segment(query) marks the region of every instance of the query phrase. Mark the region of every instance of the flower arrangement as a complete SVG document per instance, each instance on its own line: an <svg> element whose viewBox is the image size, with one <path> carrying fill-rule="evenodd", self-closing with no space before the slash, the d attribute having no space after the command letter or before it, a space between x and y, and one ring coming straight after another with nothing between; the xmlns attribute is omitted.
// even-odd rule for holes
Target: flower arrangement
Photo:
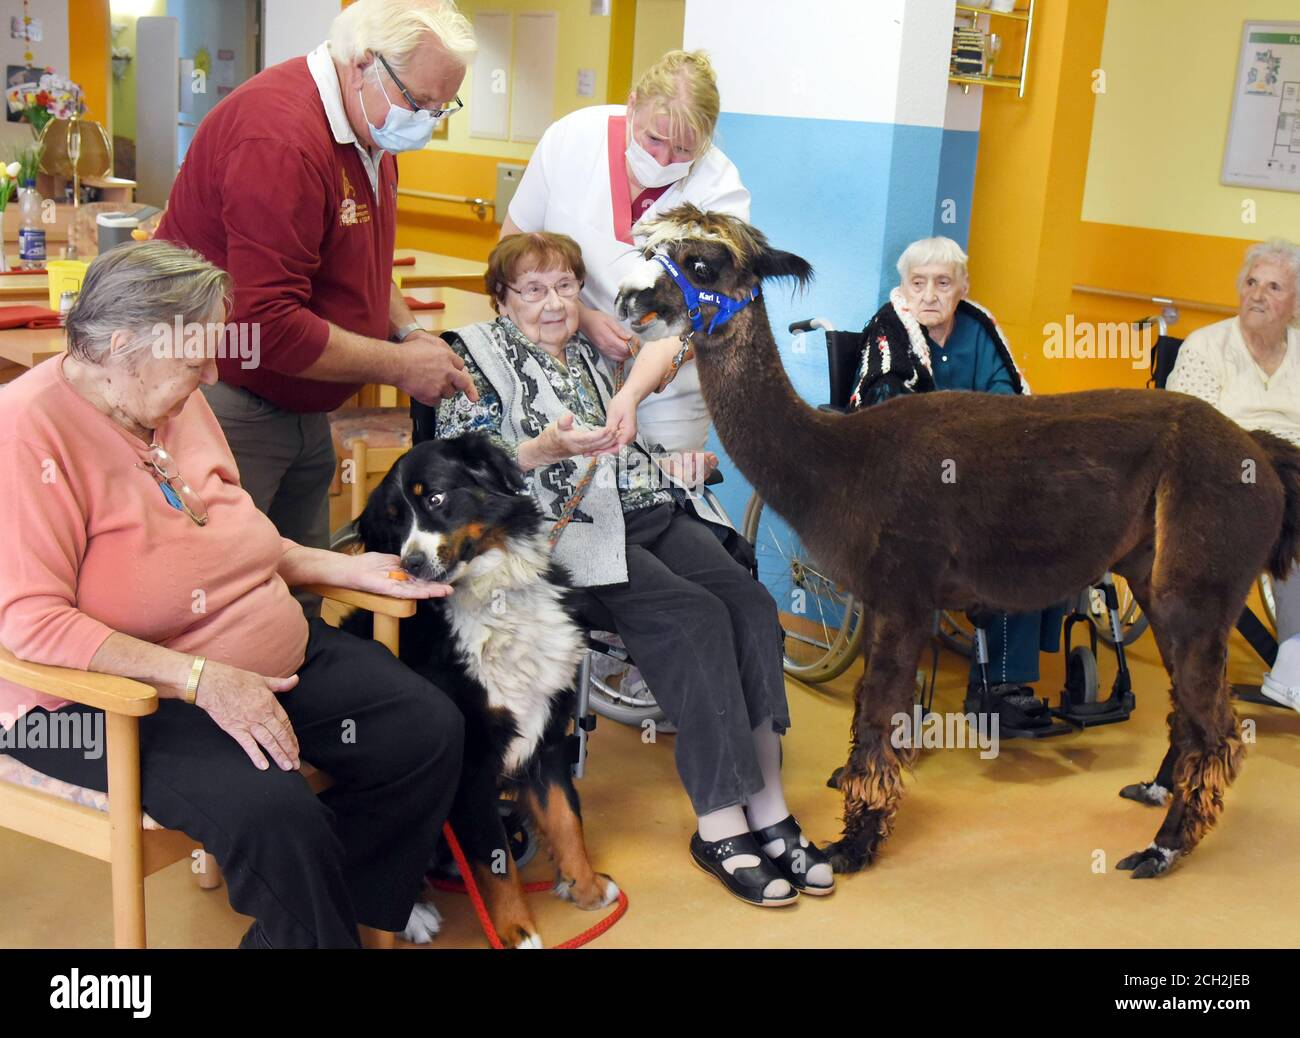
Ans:
<svg viewBox="0 0 1300 1038"><path fill-rule="evenodd" d="M21 118L31 125L34 136L38 138L47 124L54 119L70 119L78 117L86 110L79 85L61 76L51 68L46 68L37 83L17 84L6 91L6 99L10 112L21 113Z"/></svg>

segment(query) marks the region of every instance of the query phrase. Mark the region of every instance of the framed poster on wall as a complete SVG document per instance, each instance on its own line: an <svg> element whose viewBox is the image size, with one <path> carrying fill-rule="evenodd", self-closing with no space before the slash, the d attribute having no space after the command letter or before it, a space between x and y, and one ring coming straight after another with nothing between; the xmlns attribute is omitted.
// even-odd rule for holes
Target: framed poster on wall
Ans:
<svg viewBox="0 0 1300 1038"><path fill-rule="evenodd" d="M1300 22L1248 22L1244 23L1221 181L1228 185L1300 192Z"/></svg>

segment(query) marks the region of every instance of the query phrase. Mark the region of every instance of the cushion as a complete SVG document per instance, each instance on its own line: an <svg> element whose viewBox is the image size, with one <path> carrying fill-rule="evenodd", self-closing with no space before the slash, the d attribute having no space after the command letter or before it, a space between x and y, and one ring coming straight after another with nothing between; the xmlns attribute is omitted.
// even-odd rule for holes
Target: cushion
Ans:
<svg viewBox="0 0 1300 1038"><path fill-rule="evenodd" d="M412 443L412 426L409 410L404 407L394 408L343 408L332 412L329 416L335 444L340 454L350 454L353 444L363 439L371 448L409 448Z"/></svg>
<svg viewBox="0 0 1300 1038"><path fill-rule="evenodd" d="M0 753L0 782L6 782L48 794L104 813L108 812L108 797L106 793L78 786L41 773L12 757ZM142 816L143 828L147 830L160 830L164 828L145 812Z"/></svg>

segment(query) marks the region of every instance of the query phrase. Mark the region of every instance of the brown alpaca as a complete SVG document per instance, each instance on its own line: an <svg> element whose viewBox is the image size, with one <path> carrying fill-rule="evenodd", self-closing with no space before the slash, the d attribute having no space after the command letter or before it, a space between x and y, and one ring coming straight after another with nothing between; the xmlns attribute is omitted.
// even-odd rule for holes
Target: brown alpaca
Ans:
<svg viewBox="0 0 1300 1038"><path fill-rule="evenodd" d="M712 332L692 336L703 392L726 452L768 505L784 517L824 568L865 606L864 673L857 687L849 754L839 785L845 797L844 832L829 849L836 871L856 871L873 860L893 827L911 754L891 746L891 717L910 712L915 672L936 608L1017 613L1036 610L1076 593L1110 570L1125 577L1149 620L1172 685L1171 755L1177 753L1171 803L1154 843L1118 863L1139 879L1161 874L1192 849L1215 822L1244 753L1226 685L1227 639L1253 581L1264 568L1282 577L1300 552L1300 451L1265 433L1248 433L1204 402L1182 394L1113 389L1040 397L941 392L899 398L845 417L809 408L789 383L760 297ZM805 284L813 272L803 259L771 248L760 233L734 218L682 206L652 225L647 247L667 254L692 286L740 300L766 277L792 277ZM618 310L647 341L691 331L683 293L657 262L649 262L622 285ZM703 304L705 324L716 309Z"/></svg>

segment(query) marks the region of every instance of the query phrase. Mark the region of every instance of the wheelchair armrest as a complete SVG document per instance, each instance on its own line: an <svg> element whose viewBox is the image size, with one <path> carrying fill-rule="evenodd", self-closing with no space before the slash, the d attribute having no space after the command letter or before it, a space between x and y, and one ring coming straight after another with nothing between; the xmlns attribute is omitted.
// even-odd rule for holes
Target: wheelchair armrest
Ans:
<svg viewBox="0 0 1300 1038"><path fill-rule="evenodd" d="M720 470L714 470L704 481L704 485L709 486L715 486L724 483L724 476Z"/></svg>

